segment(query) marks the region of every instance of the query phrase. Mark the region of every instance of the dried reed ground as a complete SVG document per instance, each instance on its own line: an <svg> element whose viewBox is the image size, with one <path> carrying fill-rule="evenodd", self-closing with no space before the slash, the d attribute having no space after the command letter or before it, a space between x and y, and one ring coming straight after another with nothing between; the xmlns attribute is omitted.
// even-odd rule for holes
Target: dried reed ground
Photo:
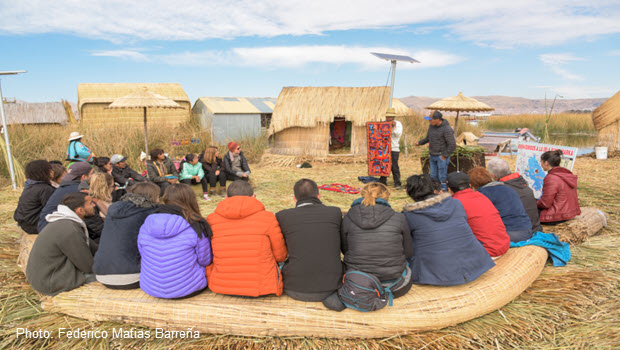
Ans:
<svg viewBox="0 0 620 350"><path fill-rule="evenodd" d="M437 331L402 337L398 336L386 339L352 340L336 340L316 338L252 338L227 335L201 335L201 339L152 339L148 341L137 339L56 339L58 328L105 330L131 326L115 323L87 321L41 310L39 300L16 265L19 231L11 217L20 194L5 186L0 191L0 348L40 348L51 349L90 348L117 349L220 348L240 349L279 348L311 349L318 348L341 349L451 349L455 348L476 349L482 348L505 349L609 349L620 348L620 243L620 202L616 197L618 159L599 161L589 158L579 158L574 170L579 176L580 202L582 206L596 206L608 213L609 226L600 234L581 245L572 247L573 258L568 266L560 268L547 266L539 279L518 298L498 311L456 326ZM270 167L251 164L257 198L263 202L269 211L276 211L293 206L292 187L295 181L303 177L312 178L320 184L335 182L358 185L357 176L367 174L364 162L340 164L313 162L312 169L300 169L293 166L276 167L272 158ZM321 190L323 202L347 210L355 196ZM50 330L53 334L52 339L25 339L16 337L16 327L27 327L31 330ZM403 177L420 172L419 161L414 156L400 161ZM410 201L404 192L393 191L390 202L397 211L405 204ZM220 199L200 204L203 215L211 214ZM514 159L506 158L514 166Z"/></svg>

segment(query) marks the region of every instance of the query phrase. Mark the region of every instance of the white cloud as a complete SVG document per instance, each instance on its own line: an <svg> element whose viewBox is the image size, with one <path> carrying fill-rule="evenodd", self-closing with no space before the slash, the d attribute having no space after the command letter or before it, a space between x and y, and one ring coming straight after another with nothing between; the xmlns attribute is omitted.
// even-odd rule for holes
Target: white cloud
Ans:
<svg viewBox="0 0 620 350"><path fill-rule="evenodd" d="M586 60L567 53L556 53L554 54L543 54L539 56L540 60L554 72L559 75L565 79L570 80L583 80L583 77L572 73L562 67L564 65L569 62L574 61L581 61Z"/></svg>
<svg viewBox="0 0 620 350"><path fill-rule="evenodd" d="M611 56L620 56L620 50L613 50L609 52L608 55Z"/></svg>
<svg viewBox="0 0 620 350"><path fill-rule="evenodd" d="M144 1L98 0L87 1L65 0L48 1L38 0L0 1L0 11L3 15L0 24L0 34L63 33L118 42L141 40L202 40L212 38L230 38L248 36L271 37L282 35L320 34L331 31L384 28L399 30L399 26L414 25L413 33L439 28L449 30L451 34L465 40L500 47L509 47L527 45L551 45L576 39L590 39L602 35L620 33L620 7L616 1L566 0L553 1L525 0L516 1L498 0L465 1L457 0L418 0L414 1L384 0L379 4L373 0L347 0L343 1L323 0L308 1L302 0L263 0L250 2L242 0L216 1L187 0L174 3L162 0Z"/></svg>
<svg viewBox="0 0 620 350"><path fill-rule="evenodd" d="M105 56L116 57L138 61L144 61L159 62L171 65L190 66L246 66L268 68L299 68L313 63L342 65L347 64L355 64L366 70L385 69L389 66L389 63L370 54L370 52L381 52L402 55L411 55L422 63L399 63L396 69L420 69L445 66L456 64L464 60L461 56L436 50L409 50L398 48L378 47L314 45L302 45L297 46L240 47L227 50L209 50L198 52L185 52L166 54L156 54L148 55L135 50L100 51L91 54L95 56Z"/></svg>

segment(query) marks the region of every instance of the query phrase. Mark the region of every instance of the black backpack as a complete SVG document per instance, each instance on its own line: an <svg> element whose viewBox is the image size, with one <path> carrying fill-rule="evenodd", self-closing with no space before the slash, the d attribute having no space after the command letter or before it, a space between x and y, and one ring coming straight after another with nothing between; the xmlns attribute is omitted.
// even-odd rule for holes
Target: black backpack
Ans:
<svg viewBox="0 0 620 350"><path fill-rule="evenodd" d="M364 312L379 310L387 305L393 306L394 294L398 297L407 293L411 286L411 271L408 266L397 279L383 282L373 275L358 271L348 270L343 277L343 285L338 291L338 295L341 300L347 307Z"/></svg>

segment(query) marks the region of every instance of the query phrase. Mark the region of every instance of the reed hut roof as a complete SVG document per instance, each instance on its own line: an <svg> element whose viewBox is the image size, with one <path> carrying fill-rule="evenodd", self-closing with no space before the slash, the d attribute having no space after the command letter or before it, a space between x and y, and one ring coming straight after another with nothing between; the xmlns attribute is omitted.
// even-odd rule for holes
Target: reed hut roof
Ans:
<svg viewBox="0 0 620 350"><path fill-rule="evenodd" d="M335 116L341 116L350 121L356 126L364 126L366 122L383 121L389 105L390 88L385 86L376 87L286 87L282 89L274 109L271 121L270 134L292 127L306 127L311 128L321 124L328 124L332 122Z"/></svg>
<svg viewBox="0 0 620 350"><path fill-rule="evenodd" d="M78 85L78 107L81 111L82 106L87 103L101 103L105 104L112 103L115 99L129 95L145 88L149 91L166 97L176 102L186 102L191 105L190 100L180 84L176 83L83 83Z"/></svg>
<svg viewBox="0 0 620 350"><path fill-rule="evenodd" d="M593 123L596 129L596 130L600 130L620 120L620 90L617 93L593 111L592 116Z"/></svg>
<svg viewBox="0 0 620 350"><path fill-rule="evenodd" d="M216 114L268 114L272 113L276 103L276 98L269 97L263 98L239 97L200 97L197 101L201 101L211 113Z"/></svg>
<svg viewBox="0 0 620 350"><path fill-rule="evenodd" d="M68 121L66 110L61 102L27 103L29 102L19 102L15 103L8 103L4 105L4 108L7 120L7 124L64 124ZM77 115L76 103L70 103L75 115Z"/></svg>
<svg viewBox="0 0 620 350"><path fill-rule="evenodd" d="M475 99L469 97L463 96L462 92L458 92L460 93L456 96L445 98L430 105L424 108L429 110L450 111L456 112L459 111L463 112L468 111L474 112L485 111L493 111L494 109L486 104Z"/></svg>

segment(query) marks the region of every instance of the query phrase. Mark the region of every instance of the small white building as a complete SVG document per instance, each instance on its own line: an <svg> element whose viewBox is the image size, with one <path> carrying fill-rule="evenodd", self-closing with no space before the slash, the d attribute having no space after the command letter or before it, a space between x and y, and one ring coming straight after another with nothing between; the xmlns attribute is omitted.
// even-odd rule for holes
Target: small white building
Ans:
<svg viewBox="0 0 620 350"><path fill-rule="evenodd" d="M267 130L271 121L271 117L276 103L276 98L225 97L201 97L195 103L192 109L192 114L200 123L203 129L211 130L211 138L215 144L221 145L233 141L260 136L262 131Z"/></svg>

